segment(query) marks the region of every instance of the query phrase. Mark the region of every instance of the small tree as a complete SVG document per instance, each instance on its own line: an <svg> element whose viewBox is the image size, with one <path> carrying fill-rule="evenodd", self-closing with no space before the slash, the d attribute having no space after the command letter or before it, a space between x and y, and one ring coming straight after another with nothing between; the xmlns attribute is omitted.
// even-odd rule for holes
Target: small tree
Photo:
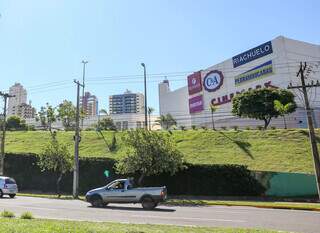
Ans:
<svg viewBox="0 0 320 233"><path fill-rule="evenodd" d="M9 130L27 130L28 127L27 126L25 120L20 118L21 117L15 116L11 116L7 119L6 124L6 129Z"/></svg>
<svg viewBox="0 0 320 233"><path fill-rule="evenodd" d="M212 104L210 104L211 115L212 121L212 129L215 130L214 119L213 114L217 111L218 107Z"/></svg>
<svg viewBox="0 0 320 233"><path fill-rule="evenodd" d="M60 144L57 139L55 133L52 133L50 142L46 145L42 152L39 156L39 159L38 164L42 171L52 171L58 173L58 175L56 183L57 193L60 198L60 183L63 175L73 169L73 158L71 154L70 154L66 145L64 144Z"/></svg>
<svg viewBox="0 0 320 233"><path fill-rule="evenodd" d="M279 100L275 100L274 102L274 106L277 112L278 111L280 115L281 117L282 115L284 122L284 128L287 129L286 118L285 120L285 115L290 113L294 111L296 109L296 105L295 104L291 102L286 104L282 104Z"/></svg>
<svg viewBox="0 0 320 233"><path fill-rule="evenodd" d="M65 100L57 107L58 115L59 120L61 120L65 130L69 130L74 128L75 124L76 114L76 107L71 103L73 102Z"/></svg>
<svg viewBox="0 0 320 233"><path fill-rule="evenodd" d="M252 118L264 121L264 129L267 128L272 118L280 116L279 112L275 110L274 103L275 100L279 100L283 104L291 103L296 106L294 99L294 95L290 91L282 89L262 88L264 89L258 89L252 90L236 95L233 99L232 113L240 117L245 117ZM296 107L290 108L290 112L295 111Z"/></svg>
<svg viewBox="0 0 320 233"><path fill-rule="evenodd" d="M176 120L173 118L171 114L166 114L168 115L162 115L159 117L161 118L155 121L160 124L162 128L164 128L166 130L171 129L169 128L177 124Z"/></svg>
<svg viewBox="0 0 320 233"><path fill-rule="evenodd" d="M140 175L138 182L140 186L144 177L151 175L156 175L164 172L168 172L172 175L176 173L178 170L183 168L183 155L176 147L174 143L169 136L159 133L142 129L134 131L128 131L126 135L123 140L125 144L131 148L127 152L126 157L119 161L116 166L117 171L122 174L128 174L139 173Z"/></svg>
<svg viewBox="0 0 320 233"><path fill-rule="evenodd" d="M51 132L52 128L52 123L54 123L55 122L57 117L56 114L56 109L53 107L48 103L46 103L46 106L42 106L39 112L38 113L38 117L35 119L40 120L41 126L47 129Z"/></svg>
<svg viewBox="0 0 320 233"><path fill-rule="evenodd" d="M115 132L116 128L116 127L113 121L110 117L107 117L103 119L98 122L96 126L98 130L114 130Z"/></svg>

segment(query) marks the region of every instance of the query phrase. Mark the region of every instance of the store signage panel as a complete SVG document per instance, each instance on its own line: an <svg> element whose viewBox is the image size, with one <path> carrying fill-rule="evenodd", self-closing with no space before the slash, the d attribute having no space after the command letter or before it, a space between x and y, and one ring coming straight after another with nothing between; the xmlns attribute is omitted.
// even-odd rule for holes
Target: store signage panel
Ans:
<svg viewBox="0 0 320 233"><path fill-rule="evenodd" d="M271 60L269 61L264 63L258 66L239 75L234 78L235 84L235 86L238 86L249 82L252 81L258 80L273 74L273 69L272 62Z"/></svg>
<svg viewBox="0 0 320 233"><path fill-rule="evenodd" d="M189 95L191 95L199 92L202 91L201 73L201 72L202 71L198 71L188 76L188 87Z"/></svg>
<svg viewBox="0 0 320 233"><path fill-rule="evenodd" d="M251 49L232 58L233 62L233 67L235 68L242 65L272 53L273 52L272 45L271 41L270 41Z"/></svg>
<svg viewBox="0 0 320 233"><path fill-rule="evenodd" d="M203 96L201 95L197 96L196 96L189 99L189 111L190 113L194 113L198 112L203 111L204 107Z"/></svg>
<svg viewBox="0 0 320 233"><path fill-rule="evenodd" d="M217 90L221 87L223 83L224 77L221 71L215 70L208 72L207 74L204 78L203 83L205 90L207 90L209 92L213 92Z"/></svg>

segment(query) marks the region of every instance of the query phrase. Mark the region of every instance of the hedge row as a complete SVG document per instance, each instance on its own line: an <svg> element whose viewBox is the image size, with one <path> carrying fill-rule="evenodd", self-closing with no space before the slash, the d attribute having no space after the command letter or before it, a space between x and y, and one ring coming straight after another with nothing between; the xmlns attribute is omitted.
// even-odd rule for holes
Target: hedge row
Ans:
<svg viewBox="0 0 320 233"><path fill-rule="evenodd" d="M265 189L251 174L251 173L245 166L233 165L197 165L187 164L187 168L177 173L173 177L168 174L162 174L157 176L145 177L144 186L167 186L169 195L218 195L239 196L243 195L248 196L260 195L264 193ZM33 154L7 154L5 158L5 175L10 176L15 178L19 186L19 190L35 190L45 192L54 192L56 188L56 184L57 174L50 172L42 172L37 164L37 155ZM80 158L80 164L79 191L83 194L93 188L102 186L114 179L127 176L116 175L113 168L116 161L109 158L91 158ZM66 193L72 193L72 186L73 174L70 172L64 176L61 182L61 190ZM110 177L106 178L104 174L105 169L110 171Z"/></svg>

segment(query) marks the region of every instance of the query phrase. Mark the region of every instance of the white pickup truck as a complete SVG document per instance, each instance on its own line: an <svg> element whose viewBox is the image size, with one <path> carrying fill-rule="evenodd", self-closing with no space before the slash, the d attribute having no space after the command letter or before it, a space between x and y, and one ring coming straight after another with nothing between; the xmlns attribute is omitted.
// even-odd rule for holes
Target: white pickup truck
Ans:
<svg viewBox="0 0 320 233"><path fill-rule="evenodd" d="M165 201L167 197L167 191L166 187L148 187L134 188L130 179L117 179L103 187L98 188L88 191L86 195L86 201L90 203L95 207L101 207L105 206L109 203L141 203L143 208L149 210L153 209L157 206L159 202Z"/></svg>

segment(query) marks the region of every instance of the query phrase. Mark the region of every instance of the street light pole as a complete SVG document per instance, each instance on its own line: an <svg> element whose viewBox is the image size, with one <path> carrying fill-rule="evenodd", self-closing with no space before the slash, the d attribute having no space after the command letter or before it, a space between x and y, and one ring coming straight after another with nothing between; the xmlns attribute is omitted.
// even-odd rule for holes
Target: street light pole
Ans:
<svg viewBox="0 0 320 233"><path fill-rule="evenodd" d="M147 110L147 94L146 79L146 67L144 63L141 63L141 65L144 69L144 99L145 99L144 103L145 107L144 105L145 121L145 130L148 130L148 125Z"/></svg>
<svg viewBox="0 0 320 233"><path fill-rule="evenodd" d="M85 84L85 73L86 65L88 62L89 61L82 60L82 62L81 62L83 65L83 75L82 90L82 112L84 115L84 94L85 90L84 92ZM81 123L81 127L83 130L83 126L84 122L83 118L82 116Z"/></svg>

